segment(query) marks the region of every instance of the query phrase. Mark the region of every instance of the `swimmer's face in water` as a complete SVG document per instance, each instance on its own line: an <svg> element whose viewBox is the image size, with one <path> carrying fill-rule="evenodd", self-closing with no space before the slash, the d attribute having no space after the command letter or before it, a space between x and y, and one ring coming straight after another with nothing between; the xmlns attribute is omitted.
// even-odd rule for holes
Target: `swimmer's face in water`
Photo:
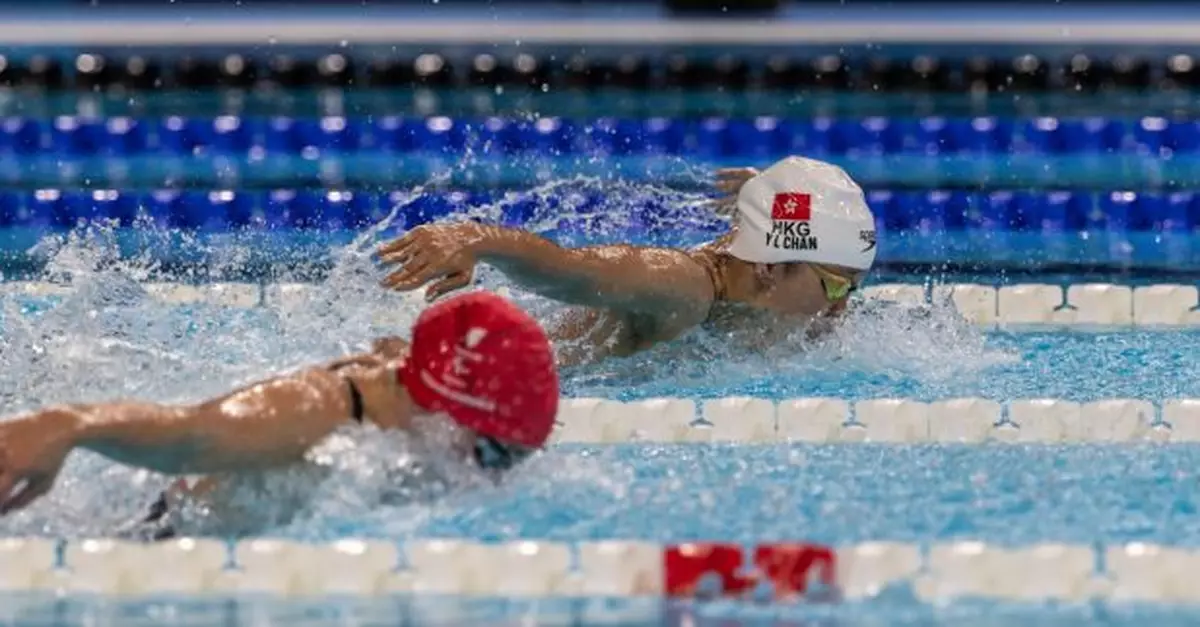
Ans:
<svg viewBox="0 0 1200 627"><path fill-rule="evenodd" d="M435 448L489 472L501 472L506 471L518 465L533 454L534 449L502 441L473 431L460 426L444 414L422 414L414 418L413 427L423 438Z"/></svg>
<svg viewBox="0 0 1200 627"><path fill-rule="evenodd" d="M755 288L745 302L757 308L779 315L813 315L826 309L831 303L820 276L812 265L804 263L789 263L785 264L754 264L753 269L753 277Z"/></svg>

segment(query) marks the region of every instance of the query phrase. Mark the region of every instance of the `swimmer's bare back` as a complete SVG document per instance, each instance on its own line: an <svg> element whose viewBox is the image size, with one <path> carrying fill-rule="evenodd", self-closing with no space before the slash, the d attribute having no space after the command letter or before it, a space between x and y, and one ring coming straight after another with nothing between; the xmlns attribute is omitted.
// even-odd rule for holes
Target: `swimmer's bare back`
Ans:
<svg viewBox="0 0 1200 627"><path fill-rule="evenodd" d="M584 340L608 355L628 354L674 338L705 320L716 297L710 273L685 251L665 248L612 245L565 248L531 232L467 222L420 226L378 249L383 263L399 267L383 281L384 286L401 292L427 287L426 296L432 300L447 292L471 284L476 263L481 260L494 266L520 286L547 298L582 307L549 333L554 340Z"/></svg>

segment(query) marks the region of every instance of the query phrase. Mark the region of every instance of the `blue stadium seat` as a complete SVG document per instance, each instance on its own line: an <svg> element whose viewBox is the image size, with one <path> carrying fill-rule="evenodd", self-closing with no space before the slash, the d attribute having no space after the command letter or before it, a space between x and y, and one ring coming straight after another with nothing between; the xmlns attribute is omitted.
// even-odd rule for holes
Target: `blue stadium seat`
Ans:
<svg viewBox="0 0 1200 627"><path fill-rule="evenodd" d="M104 132L102 124L94 120L65 115L56 117L51 124L50 135L50 148L53 152L68 156L93 155L98 153L103 141Z"/></svg>
<svg viewBox="0 0 1200 627"><path fill-rule="evenodd" d="M1087 215L1092 209L1090 194L1064 191L1045 192L1042 207L1042 222L1041 231L1046 232L1078 232L1084 230L1087 225Z"/></svg>
<svg viewBox="0 0 1200 627"><path fill-rule="evenodd" d="M860 120L839 120L834 122L830 135L830 150L835 154L882 154L885 149L885 142L884 137L889 131L891 123L887 118L879 117L872 117Z"/></svg>
<svg viewBox="0 0 1200 627"><path fill-rule="evenodd" d="M1018 191L1013 194L1009 209L1009 228L1016 231L1042 231L1045 226L1045 195L1041 192Z"/></svg>
<svg viewBox="0 0 1200 627"><path fill-rule="evenodd" d="M408 205L402 215L404 219L404 225L409 228L428 223L454 213L462 213L471 205L471 196L465 192L456 191L445 193L426 193L416 199Z"/></svg>
<svg viewBox="0 0 1200 627"><path fill-rule="evenodd" d="M59 206L57 221L61 221L62 225L69 228L82 222L89 223L97 221L113 222L120 227L132 227L137 220L139 205L135 196L114 190L86 190L63 193Z"/></svg>
<svg viewBox="0 0 1200 627"><path fill-rule="evenodd" d="M689 125L689 135L693 138L688 144L683 152L676 150L671 154L685 154L701 159L714 159L728 156L727 139L729 132L729 127L727 119L716 117L709 117Z"/></svg>
<svg viewBox="0 0 1200 627"><path fill-rule="evenodd" d="M932 190L921 195L916 201L915 230L933 233L952 231L956 232L964 229L966 224L966 218L969 207L969 194L965 192L938 190Z"/></svg>
<svg viewBox="0 0 1200 627"><path fill-rule="evenodd" d="M903 213L904 209L896 206L896 196L893 192L886 190L869 190L866 195L867 202L882 230L890 232L898 232L907 229L908 216Z"/></svg>
<svg viewBox="0 0 1200 627"><path fill-rule="evenodd" d="M513 123L504 118L492 116L478 121L464 122L464 132L466 139L466 145L478 154L490 154L497 155L518 152L514 148L515 133Z"/></svg>
<svg viewBox="0 0 1200 627"><path fill-rule="evenodd" d="M57 189L39 189L31 192L23 192L21 200L22 207L18 218L21 226L35 228L39 227L49 229L55 228L62 224L66 224L65 228L71 228L73 225L70 220L62 220L66 216L59 209L62 193Z"/></svg>
<svg viewBox="0 0 1200 627"><path fill-rule="evenodd" d="M605 148L604 152L622 156L640 154L652 150L648 142L647 129L641 120L608 119L596 120L593 133L596 140Z"/></svg>
<svg viewBox="0 0 1200 627"><path fill-rule="evenodd" d="M171 116L159 121L155 128L155 139L153 144L159 151L170 154L192 154L197 141L187 119L177 116Z"/></svg>
<svg viewBox="0 0 1200 627"><path fill-rule="evenodd" d="M41 149L43 132L39 122L31 119L10 117L0 122L0 153L9 153L21 155L37 154Z"/></svg>
<svg viewBox="0 0 1200 627"><path fill-rule="evenodd" d="M412 150L415 142L415 125L419 122L398 116L378 116L370 118L369 125L369 133L364 139L364 146L377 150L392 152L407 152Z"/></svg>
<svg viewBox="0 0 1200 627"><path fill-rule="evenodd" d="M945 149L946 119L938 117L914 119L907 118L892 120L882 134L883 150L890 153L900 153L934 155L941 152Z"/></svg>
<svg viewBox="0 0 1200 627"><path fill-rule="evenodd" d="M322 153L346 153L355 151L360 148L361 130L357 122L347 118L338 116L329 116L316 119L302 119L295 122L295 143L302 150L314 149Z"/></svg>
<svg viewBox="0 0 1200 627"><path fill-rule="evenodd" d="M744 158L750 160L762 160L779 157L783 154L780 120L774 117L762 116L751 120L740 119L730 120L726 129L724 145L725 156Z"/></svg>
<svg viewBox="0 0 1200 627"><path fill-rule="evenodd" d="M1106 153L1120 148L1125 132L1124 122L1109 120L1097 116L1082 119L1058 120L1057 131L1054 135L1054 150L1060 153Z"/></svg>
<svg viewBox="0 0 1200 627"><path fill-rule="evenodd" d="M370 200L369 195L337 190L300 190L284 202L288 202L287 214L292 227L302 229L325 230L335 230L356 229L368 224L370 219L370 206L362 200ZM356 202L356 198L364 199Z"/></svg>
<svg viewBox="0 0 1200 627"><path fill-rule="evenodd" d="M103 143L99 150L100 154L118 156L142 154L148 150L150 143L147 123L128 117L120 116L111 118L105 121Z"/></svg>
<svg viewBox="0 0 1200 627"><path fill-rule="evenodd" d="M506 126L505 131L499 138L500 146L504 154L514 155L525 154L537 151L539 138L536 128L536 121L522 119L513 121ZM547 153L552 150L552 146L547 146Z"/></svg>
<svg viewBox="0 0 1200 627"><path fill-rule="evenodd" d="M262 120L257 118L223 115L213 119L209 125L211 132L209 142L212 151L217 153L241 155L245 154L255 146L261 144L259 137L265 133L264 128L267 124Z"/></svg>
<svg viewBox="0 0 1200 627"><path fill-rule="evenodd" d="M1130 224L1131 214L1135 212L1139 194L1129 191L1117 191L1100 194L1097 209L1088 213L1088 229L1093 230L1127 231Z"/></svg>
<svg viewBox="0 0 1200 627"><path fill-rule="evenodd" d="M1179 231L1188 232L1200 229L1200 197L1189 191L1183 192L1174 192L1167 195L1166 202L1168 206L1162 228L1164 231L1175 232ZM1178 222L1182 222L1181 226Z"/></svg>
<svg viewBox="0 0 1200 627"><path fill-rule="evenodd" d="M257 206L251 215L249 227L253 229L259 229L271 231L290 228L294 226L292 213L298 193L295 189L277 189L260 194Z"/></svg>
<svg viewBox="0 0 1200 627"><path fill-rule="evenodd" d="M143 124L131 118L125 117L115 117L104 121L67 116L60 116L55 119L51 128L51 150L64 155L81 156L103 155L110 156L123 156L143 153L148 148L148 138Z"/></svg>
<svg viewBox="0 0 1200 627"><path fill-rule="evenodd" d="M1191 153L1200 151L1200 120L1183 120L1169 123L1166 135L1168 145L1175 153Z"/></svg>
<svg viewBox="0 0 1200 627"><path fill-rule="evenodd" d="M244 122L240 116L226 115L213 118L206 117L196 118L189 118L184 121L186 138L193 150L198 149L209 152L225 154L239 152L229 146L230 140L239 136Z"/></svg>
<svg viewBox="0 0 1200 627"><path fill-rule="evenodd" d="M1003 231L1012 230L1015 223L1014 194L1010 191L981 192L977 197L975 208L967 217L967 223L968 227L989 231Z"/></svg>
<svg viewBox="0 0 1200 627"><path fill-rule="evenodd" d="M1122 146L1122 149L1133 149L1143 154L1158 155L1162 152L1163 148L1168 145L1168 137L1169 123L1162 117L1144 117L1137 121L1133 126L1131 135Z"/></svg>
<svg viewBox="0 0 1200 627"><path fill-rule="evenodd" d="M305 230L317 230L330 228L326 221L326 214L319 196L325 193L319 190L278 190L270 195L284 208L283 215L287 217L288 227Z"/></svg>
<svg viewBox="0 0 1200 627"><path fill-rule="evenodd" d="M1008 150L1015 153L1047 153L1053 151L1058 144L1058 135L1061 124L1059 118L1049 117L1041 117L1030 120L1024 120L1020 122L1012 136L1012 143Z"/></svg>
<svg viewBox="0 0 1200 627"><path fill-rule="evenodd" d="M411 148L416 151L441 153L448 152L458 152L463 149L465 137L463 125L452 118L437 115L404 127L412 130Z"/></svg>
<svg viewBox="0 0 1200 627"><path fill-rule="evenodd" d="M523 145L525 150L554 156L566 154L572 151L572 140L575 129L574 125L571 121L555 117L545 117L524 124L519 132L528 134L528 139Z"/></svg>
<svg viewBox="0 0 1200 627"><path fill-rule="evenodd" d="M254 209L254 201L251 195L230 190L215 190L211 191L186 191L172 209L172 226L185 230L196 230L210 232L217 232L240 229L249 226Z"/></svg>
<svg viewBox="0 0 1200 627"><path fill-rule="evenodd" d="M295 119L285 116L274 116L267 120L262 145L268 153L283 154L294 154L299 153L302 147L296 127L297 123Z"/></svg>
<svg viewBox="0 0 1200 627"><path fill-rule="evenodd" d="M63 192L58 189L47 188L25 193L22 226L29 227L40 227L59 230L70 230L76 226L74 217L66 206Z"/></svg>
<svg viewBox="0 0 1200 627"><path fill-rule="evenodd" d="M161 189L149 192L140 196L138 200L141 208L139 220L147 220L155 226L165 228L174 228L176 222L182 195L180 191L171 189Z"/></svg>
<svg viewBox="0 0 1200 627"><path fill-rule="evenodd" d="M779 137L780 154L800 154L808 156L818 157L830 154L832 145L831 132L833 125L833 121L827 118L819 118L809 121L782 121L777 130Z"/></svg>
<svg viewBox="0 0 1200 627"><path fill-rule="evenodd" d="M897 191L892 194L891 202L887 205L891 218L887 223L889 230L927 232L938 229L938 217L931 215L930 208L925 205L925 194L915 191Z"/></svg>
<svg viewBox="0 0 1200 627"><path fill-rule="evenodd" d="M941 201L946 229L952 231L963 231L967 225L967 217L974 209L976 198L974 193L956 190L948 193ZM940 194L943 192L931 192L930 195ZM933 198L929 202L934 202Z"/></svg>
<svg viewBox="0 0 1200 627"><path fill-rule="evenodd" d="M355 229L362 229L373 225L380 221L386 214L379 214L379 208L377 204L378 198L376 194L358 191L352 193L343 191L341 199L325 199L329 202L341 202L344 206L345 224L346 228Z"/></svg>
<svg viewBox="0 0 1200 627"><path fill-rule="evenodd" d="M1008 151L1012 145L1013 128L1011 122L991 117L978 117L965 119L953 119L948 121L945 130L945 141L947 149L955 152L978 153L1002 153Z"/></svg>
<svg viewBox="0 0 1200 627"><path fill-rule="evenodd" d="M706 145L705 154L710 155L720 154L724 140L724 128L718 127L692 124L687 122L660 117L653 117L641 122L639 126L643 144L643 151L653 154L679 155L687 153L691 150L699 150L702 143Z"/></svg>
<svg viewBox="0 0 1200 627"><path fill-rule="evenodd" d="M9 191L0 191L0 228L6 228L14 226L22 226L25 214L22 199L20 193Z"/></svg>
<svg viewBox="0 0 1200 627"><path fill-rule="evenodd" d="M1131 213L1129 223L1130 230L1138 232L1186 232L1188 228L1188 213L1189 207L1185 204L1178 204L1172 203L1167 195L1150 192L1142 192L1138 194L1134 209Z"/></svg>

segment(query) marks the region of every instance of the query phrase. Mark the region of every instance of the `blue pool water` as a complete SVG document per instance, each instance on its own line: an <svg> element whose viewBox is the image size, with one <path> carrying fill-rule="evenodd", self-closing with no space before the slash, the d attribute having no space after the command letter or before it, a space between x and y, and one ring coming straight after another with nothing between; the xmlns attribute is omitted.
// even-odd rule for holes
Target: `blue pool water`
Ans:
<svg viewBox="0 0 1200 627"><path fill-rule="evenodd" d="M743 541L797 538L840 544L874 539L926 543L963 537L1005 544L1057 541L1089 544L1142 540L1174 545L1200 545L1197 488L1200 446L695 446L635 445L604 447L561 446L537 458L500 487L486 486L469 469L435 466L445 480L434 486L411 480L417 463L438 464L401 436L349 432L332 439L311 467L263 475L230 487L221 510L182 512L183 532L219 536L271 535L311 541L360 535L401 541L421 537L677 540L715 538ZM1035 397L1075 399L1200 397L1194 331L1112 331L984 332L962 322L945 306L863 305L835 336L813 343L788 335L746 347L703 331L636 357L568 368L563 372L564 394L628 400L666 395L696 399L746 394L776 400L801 396L942 398L973 395L1002 400ZM134 396L170 401L197 399L273 372L352 350L371 336L406 332L420 305L374 287L380 273L365 250L336 250L332 270L301 309L170 306L147 297L139 285L154 269L143 260L121 260L106 246L76 241L52 248L46 278L71 273L73 292L62 298L0 297L0 397L11 412L43 403ZM900 590L877 601L845 608L761 608L725 605L697 609L715 624L918 624L1021 620L1067 624L1139 624L1149 619L1186 620L1196 615L1159 608L1041 608L959 604L931 609ZM0 521L0 535L37 534L71 538L105 535L140 513L166 479L125 469L85 453L73 457L54 494L28 511ZM370 603L249 603L54 601L24 597L16 624L70 624L109 617L123 624L157 624L170 608L191 620L262 613L293 623L395 624L401 615L414 624L430 624L426 610L396 598ZM471 610L478 621L516 624L528 606L444 601L442 606ZM576 605L547 605L534 612L548 624L581 624ZM632 624L682 624L688 609L655 607ZM558 310L544 301L518 292L515 298L550 323ZM484 272L485 286L506 286L501 278ZM229 266L245 258L225 251Z"/></svg>

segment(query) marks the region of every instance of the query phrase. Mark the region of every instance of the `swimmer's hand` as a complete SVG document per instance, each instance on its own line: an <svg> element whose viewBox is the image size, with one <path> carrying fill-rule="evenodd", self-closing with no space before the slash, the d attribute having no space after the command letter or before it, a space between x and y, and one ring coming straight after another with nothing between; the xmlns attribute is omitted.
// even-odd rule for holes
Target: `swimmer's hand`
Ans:
<svg viewBox="0 0 1200 627"><path fill-rule="evenodd" d="M487 238L489 230L477 222L462 222L419 226L401 237L381 246L377 251L384 266L400 266L383 280L382 286L397 291L412 291L428 285L425 300L432 301L447 293L471 285L479 247Z"/></svg>
<svg viewBox="0 0 1200 627"><path fill-rule="evenodd" d="M724 194L716 200L714 210L720 215L733 215L736 210L736 201L741 188L747 181L759 173L756 168L729 168L717 170L716 174L715 187Z"/></svg>
<svg viewBox="0 0 1200 627"><path fill-rule="evenodd" d="M67 456L74 447L79 425L76 416L68 411L49 410L25 418L0 422L0 516L26 507L51 489Z"/></svg>

